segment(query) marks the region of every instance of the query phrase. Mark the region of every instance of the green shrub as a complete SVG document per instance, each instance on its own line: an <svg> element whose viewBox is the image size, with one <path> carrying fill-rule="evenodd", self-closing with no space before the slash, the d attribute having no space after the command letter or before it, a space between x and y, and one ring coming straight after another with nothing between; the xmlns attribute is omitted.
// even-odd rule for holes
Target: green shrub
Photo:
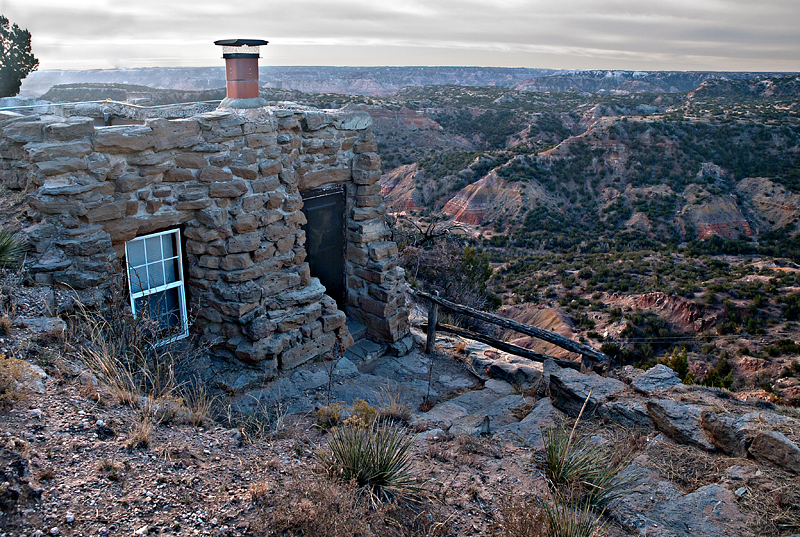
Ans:
<svg viewBox="0 0 800 537"><path fill-rule="evenodd" d="M16 265L21 259L25 249L24 244L15 236L17 235L4 228L0 230L0 266L7 267Z"/></svg>
<svg viewBox="0 0 800 537"><path fill-rule="evenodd" d="M732 367L724 355L717 363L704 377L700 383L704 386L728 389L733 385L733 371Z"/></svg>
<svg viewBox="0 0 800 537"><path fill-rule="evenodd" d="M359 488L368 493L373 502L384 502L410 495L414 496L419 490L410 472L410 456L414 441L414 437L406 433L404 429L388 422L374 423L369 427L347 424L332 430L327 451L317 451L318 460L325 469L329 476L347 483L353 481Z"/></svg>
<svg viewBox="0 0 800 537"><path fill-rule="evenodd" d="M666 365L676 373L682 382L686 383L685 381L689 372L688 366L687 349L685 347L680 350L677 348L674 349L670 357L657 361L661 364Z"/></svg>

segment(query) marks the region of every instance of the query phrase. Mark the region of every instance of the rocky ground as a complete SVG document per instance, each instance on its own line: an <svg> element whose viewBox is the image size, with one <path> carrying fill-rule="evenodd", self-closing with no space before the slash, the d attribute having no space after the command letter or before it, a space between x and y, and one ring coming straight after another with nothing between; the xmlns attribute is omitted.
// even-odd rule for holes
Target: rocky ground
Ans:
<svg viewBox="0 0 800 537"><path fill-rule="evenodd" d="M273 380L258 391L217 400L209 416L190 414L177 401L174 408L145 398L126 405L69 354L53 323L24 328L20 322L5 337L4 371L19 380L0 414L1 535L222 535L279 534L312 520L319 535L360 534L349 526L371 515L352 503L352 492L333 484L320 470L315 452L324 450L330 434L316 425L313 410L330 402L364 400L376 407L408 408L407 432L415 435L412 471L428 492L428 499L413 510L394 516L395 530L408 535L501 535L512 498L551 500L540 462L544 430L562 424L571 427L586 400L586 409L576 431L579 437L628 455L631 484L622 497L609 504L603 516L612 535L699 536L791 535L800 532L800 430L797 411L754 400L741 401L729 392L682 385L665 365L646 372L627 368L605 376L522 361L476 343L440 337L432 374L429 359L417 348L404 357L382 356L384 348L363 340L338 361L313 363ZM428 393L429 379L433 405L420 406Z"/></svg>

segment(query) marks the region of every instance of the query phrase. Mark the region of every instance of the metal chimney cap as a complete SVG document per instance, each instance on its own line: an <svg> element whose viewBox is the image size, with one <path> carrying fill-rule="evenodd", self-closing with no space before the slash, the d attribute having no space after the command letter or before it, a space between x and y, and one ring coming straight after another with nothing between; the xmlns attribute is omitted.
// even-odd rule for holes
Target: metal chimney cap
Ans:
<svg viewBox="0 0 800 537"><path fill-rule="evenodd" d="M215 45L224 46L238 47L243 46L250 46L248 47L267 45L269 41L257 39L224 39L222 40L218 40L214 42Z"/></svg>

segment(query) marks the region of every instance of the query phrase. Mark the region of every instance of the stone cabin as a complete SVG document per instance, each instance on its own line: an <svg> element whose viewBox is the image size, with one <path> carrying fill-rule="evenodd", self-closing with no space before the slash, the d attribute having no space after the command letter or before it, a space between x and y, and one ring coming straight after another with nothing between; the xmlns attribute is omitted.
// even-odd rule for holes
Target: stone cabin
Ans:
<svg viewBox="0 0 800 537"><path fill-rule="evenodd" d="M356 107L333 110L310 109L290 104L280 107L220 109L184 119L149 118L140 125L98 126L88 117L26 116L0 111L0 178L6 187L25 191L31 225L25 229L33 251L32 275L35 283L73 289L86 304L99 304L112 285L113 275L123 275L135 314L147 309L176 339L194 330L209 345L213 356L266 371L292 368L331 350L352 345L346 318L365 326L367 337L401 354L410 348L406 285L386 220L378 182L381 172L369 115Z"/></svg>

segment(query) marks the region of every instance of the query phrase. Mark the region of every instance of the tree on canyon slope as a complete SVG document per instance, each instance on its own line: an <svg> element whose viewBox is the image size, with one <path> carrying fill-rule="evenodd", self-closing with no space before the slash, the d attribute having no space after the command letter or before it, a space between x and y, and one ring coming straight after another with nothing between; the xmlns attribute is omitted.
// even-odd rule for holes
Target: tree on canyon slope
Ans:
<svg viewBox="0 0 800 537"><path fill-rule="evenodd" d="M31 72L38 68L39 62L31 52L31 34L26 30L20 29L17 24L10 25L9 20L0 14L0 97L5 97L17 95L20 89L22 80Z"/></svg>

